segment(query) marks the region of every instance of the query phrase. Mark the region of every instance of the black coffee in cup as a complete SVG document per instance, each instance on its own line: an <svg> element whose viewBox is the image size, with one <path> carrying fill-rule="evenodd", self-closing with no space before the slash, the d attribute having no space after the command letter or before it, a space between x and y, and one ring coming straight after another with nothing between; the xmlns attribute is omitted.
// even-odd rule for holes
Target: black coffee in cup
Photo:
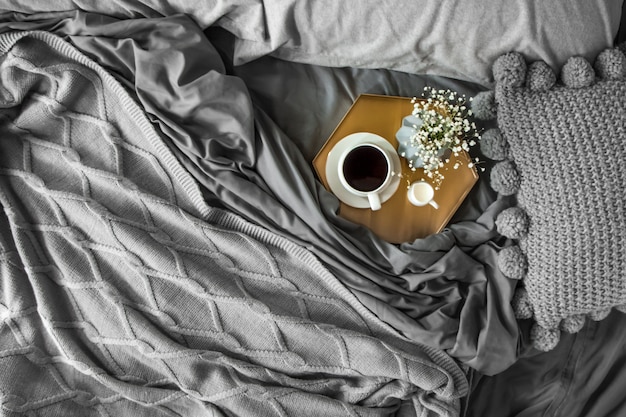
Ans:
<svg viewBox="0 0 626 417"><path fill-rule="evenodd" d="M362 145L354 148L346 155L343 165L343 175L347 183L353 188L362 192L371 192L383 185L387 177L389 168L387 159L381 150L375 147L367 145Z"/></svg>

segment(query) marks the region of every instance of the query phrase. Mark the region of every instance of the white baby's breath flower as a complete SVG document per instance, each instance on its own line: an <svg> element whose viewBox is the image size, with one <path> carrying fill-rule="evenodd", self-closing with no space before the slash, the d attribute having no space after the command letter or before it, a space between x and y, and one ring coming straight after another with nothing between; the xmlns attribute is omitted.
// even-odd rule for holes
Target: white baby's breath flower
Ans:
<svg viewBox="0 0 626 417"><path fill-rule="evenodd" d="M414 155L425 163L423 167L427 176L441 182L443 175L439 171L448 161L442 160L442 155L448 148L456 157L463 151L469 151L471 147L476 145L480 137L474 122L470 119L472 112L466 105L468 100L462 95L458 95L455 91L438 89L426 86L423 95L425 99L418 100L414 97L412 101L414 108L412 114L421 119L422 124L419 128L414 125L414 132L410 138L410 144L419 150ZM460 165L458 161L454 164L454 169L458 169ZM475 164L471 162L466 165L471 168Z"/></svg>

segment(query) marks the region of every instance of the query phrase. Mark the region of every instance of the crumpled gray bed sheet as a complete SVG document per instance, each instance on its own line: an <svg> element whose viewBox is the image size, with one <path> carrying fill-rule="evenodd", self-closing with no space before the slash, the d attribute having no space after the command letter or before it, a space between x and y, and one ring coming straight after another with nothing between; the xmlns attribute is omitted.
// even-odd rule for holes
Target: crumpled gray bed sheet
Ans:
<svg viewBox="0 0 626 417"><path fill-rule="evenodd" d="M233 211L312 250L371 311L411 339L443 350L467 365L486 373L496 373L513 364L518 352L518 328L508 303L515 283L501 275L494 266L498 245L493 216L507 201L500 201L482 180L443 233L396 246L381 240L365 229L337 216L338 200L316 179L311 161L358 94L369 93L409 96L420 94L425 84L452 88L471 95L481 87L446 79L379 70L334 69L286 62L267 57L233 69L229 62L229 49L233 42L224 31L208 29L209 38L189 18L182 15L162 18L121 20L101 15L78 12L31 15L13 15L0 29L43 29L67 36L71 43L103 65L127 86L171 145L173 151L203 188L207 202Z"/></svg>
<svg viewBox="0 0 626 417"><path fill-rule="evenodd" d="M16 29L42 29L61 35L106 68L129 89L168 142L178 158L199 183L209 204L233 211L312 250L370 311L411 339L442 349L468 367L474 389L466 408L468 416L538 416L545 410L555 410L555 415L620 415L611 413L625 408L619 389L626 381L624 369L623 334L609 339L606 334L626 326L619 315L568 338L550 355L527 351L525 326L519 327L508 304L516 283L502 276L495 266L495 255L504 241L496 235L493 216L510 202L496 196L483 176L443 233L400 245L385 243L365 229L337 216L338 201L316 178L310 162L359 93L412 96L420 93L425 85L450 88L471 96L483 88L478 85L439 77L415 75L385 70L319 67L283 61L267 56L238 67L232 65L233 37L219 27L203 31L183 14L164 18L122 20L108 16L77 12L65 12L33 15L3 15L0 32ZM594 389L585 389L586 375L595 382ZM599 414L582 414L580 410L593 410ZM575 395L579 403L566 401ZM536 377L543 384L531 385Z"/></svg>

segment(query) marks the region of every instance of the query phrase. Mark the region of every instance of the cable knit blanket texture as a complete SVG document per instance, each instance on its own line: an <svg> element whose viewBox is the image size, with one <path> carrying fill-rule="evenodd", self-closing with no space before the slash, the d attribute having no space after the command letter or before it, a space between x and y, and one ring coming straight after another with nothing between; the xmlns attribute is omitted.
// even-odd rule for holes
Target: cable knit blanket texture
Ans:
<svg viewBox="0 0 626 417"><path fill-rule="evenodd" d="M459 398L467 392L464 374L443 352L405 341L367 311L308 251L228 213L206 206L196 185L178 163L138 107L110 75L59 38L43 32L5 34L0 37L0 204L0 263L1 273L0 329L0 408L7 414L83 416L98 415L134 416L187 415L345 416L362 415L453 416L459 412Z"/></svg>
<svg viewBox="0 0 626 417"><path fill-rule="evenodd" d="M501 251L499 265L505 275L524 280L513 302L519 318L533 318L537 322L532 335L536 348L549 351L558 343L560 331L572 333L580 330L587 319L602 320L614 307L625 311L626 297L626 201L624 195L626 180L625 158L626 116L626 56L619 48L611 48L602 52L593 63L581 57L571 57L558 76L542 61L527 63L521 54L511 53L501 56L493 66L496 89L476 97L474 107L481 118L497 117L498 128L484 133L483 153L498 161L491 173L491 185L502 194L516 196L517 206L503 211L495 221L501 234L520 242Z"/></svg>

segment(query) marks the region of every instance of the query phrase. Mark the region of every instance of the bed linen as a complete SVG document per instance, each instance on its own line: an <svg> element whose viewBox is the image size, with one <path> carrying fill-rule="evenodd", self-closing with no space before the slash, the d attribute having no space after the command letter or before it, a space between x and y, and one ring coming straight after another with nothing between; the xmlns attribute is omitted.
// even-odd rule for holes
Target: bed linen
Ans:
<svg viewBox="0 0 626 417"><path fill-rule="evenodd" d="M277 50L264 46L256 56L241 58L243 35L235 36L211 26L223 26L244 9L246 17L260 15L254 8L226 7L227 12L216 7L203 14L203 7L170 5L166 11L160 6L121 2L98 6L99 13L68 12L28 15L5 15L2 31L43 29L60 35L111 72L140 104L171 151L200 185L203 197L210 205L232 211L311 250L338 281L352 292L365 307L414 343L442 349L462 363L487 374L496 374L512 365L525 350L524 329L519 329L508 304L516 284L499 273L495 265L500 242L494 226L494 215L509 202L498 197L482 180L443 234L397 246L380 242L366 230L336 217L337 200L323 189L311 172L310 161L352 101L360 92L412 96L427 84L453 88L471 95L485 88L479 85L438 77L426 77L385 70L319 67L274 59ZM485 409L489 379L480 379L479 394L472 410ZM49 10L74 9L76 4L45 2ZM12 5L10 10L32 12L44 10ZM183 11L191 14L195 21L183 16L168 16ZM256 25L241 25L251 31ZM110 4L125 4L123 9Z"/></svg>
<svg viewBox="0 0 626 417"><path fill-rule="evenodd" d="M615 35L621 13L621 1L604 0L591 3L580 0L547 4L539 0L505 0L495 3L482 0L448 0L437 2L419 0L401 3L367 0L359 2L325 0L298 2L291 0L270 1L250 0L216 1L192 0L113 0L104 4L87 0L18 1L8 2L7 10L28 13L79 9L122 18L167 16L182 13L192 17L203 30L212 25L224 28L236 36L234 63L242 64L270 54L289 61L336 67L384 68L422 74L442 75L487 84L492 82L490 67L494 59L503 53L514 50L524 53L531 59L541 59L558 68L572 55L582 55L591 58L594 51L607 46Z"/></svg>
<svg viewBox="0 0 626 417"><path fill-rule="evenodd" d="M444 233L398 246L381 241L364 228L349 223L336 215L338 201L315 179L309 160L305 159L296 144L252 101L243 78L226 75L221 55L192 22L183 16L129 23L99 15L80 14L77 18L52 16L51 22L28 24L29 28L53 25L64 31L88 30L95 18L98 36L71 35L70 39L87 53L96 56L134 90L137 98L172 146L173 151L202 186L207 202L232 210L259 224L311 248L370 310L411 339L448 351L466 364L489 373L504 369L514 361L517 348L517 324L508 303L515 283L500 274L495 266L497 247L490 239L496 234L492 226L494 214L504 202L492 200L494 194L486 184L469 202L468 209L457 214L471 220L458 222ZM408 75L374 74L365 75L360 82L384 85L409 80ZM331 89L316 90L317 86L302 84L297 90L324 92L332 97ZM409 95L425 82L419 78L406 87ZM328 76L332 74L307 67L308 76ZM256 80L250 75L252 85L271 85L264 76ZM496 345L485 342L490 339L501 339L507 342ZM360 79L359 74L345 72L344 77ZM228 41L219 36L216 42L228 46ZM170 27L190 28L184 31L166 30ZM119 32L129 37L118 41ZM246 68L249 74L259 72L253 68ZM468 88L468 84L458 84L459 88ZM343 99L348 106L351 95ZM290 73L287 67L278 73ZM322 102L313 108L325 108ZM329 134L334 126L325 126ZM304 107L310 101L302 98ZM302 77L293 77L300 84ZM343 110L332 118L341 117Z"/></svg>
<svg viewBox="0 0 626 417"><path fill-rule="evenodd" d="M113 414L118 415L317 415L322 409L326 415L368 414L370 406L375 414L454 415L459 410L459 396L466 388L464 375L451 358L440 350L409 343L369 313L308 251L224 211L206 206L199 190L154 131L142 112L112 77L54 35L42 32L12 32L0 37L3 117L0 199L4 210L2 252L3 256L2 407L8 414L67 415Z"/></svg>
<svg viewBox="0 0 626 417"><path fill-rule="evenodd" d="M626 353L624 347L626 340L626 315L616 311L600 322L591 321L577 334L563 334L560 343L550 352L527 351L515 364L500 374L488 377L475 373L465 412L465 416L513 416L517 417L556 416L586 417L597 416L617 417L626 415L626 401L623 394L623 388L626 383ZM527 322L521 325L529 329L531 324Z"/></svg>

